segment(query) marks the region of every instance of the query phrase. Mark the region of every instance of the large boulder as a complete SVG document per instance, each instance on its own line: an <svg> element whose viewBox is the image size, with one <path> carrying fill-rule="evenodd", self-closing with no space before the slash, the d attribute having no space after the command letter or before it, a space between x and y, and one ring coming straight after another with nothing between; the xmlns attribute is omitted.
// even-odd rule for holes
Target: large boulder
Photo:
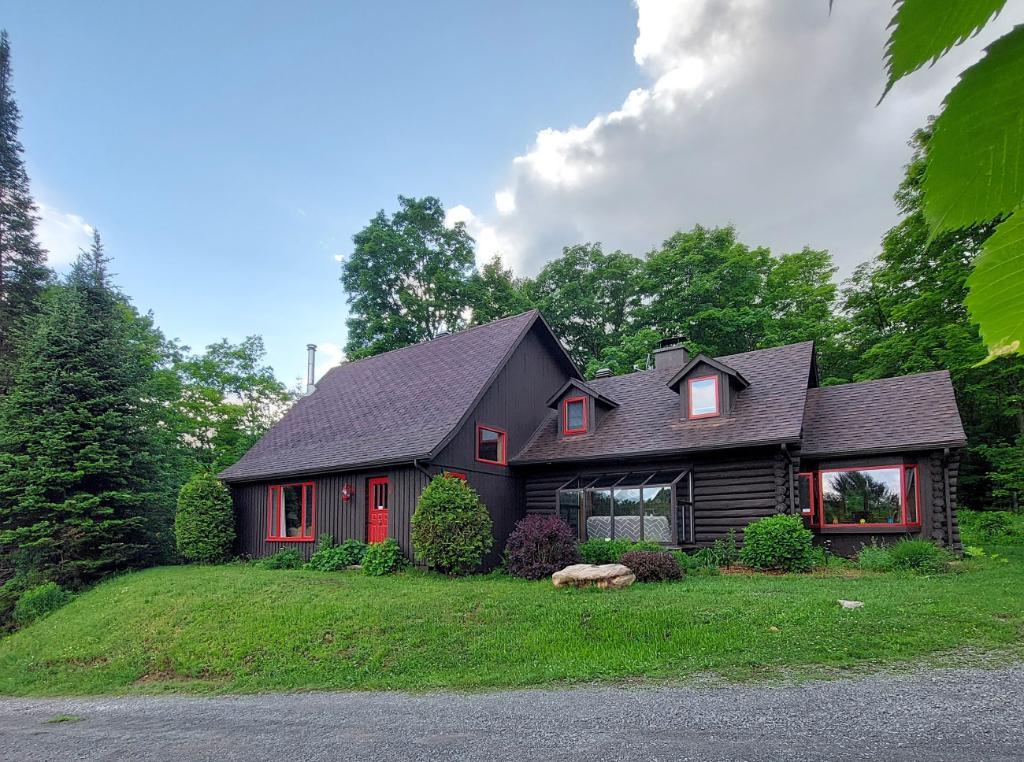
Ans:
<svg viewBox="0 0 1024 762"><path fill-rule="evenodd" d="M585 564L575 564L552 574L552 581L555 587L563 587L572 586L577 587L594 586L605 589L617 589L627 587L636 581L636 577L629 568L621 564L605 564L601 565Z"/></svg>

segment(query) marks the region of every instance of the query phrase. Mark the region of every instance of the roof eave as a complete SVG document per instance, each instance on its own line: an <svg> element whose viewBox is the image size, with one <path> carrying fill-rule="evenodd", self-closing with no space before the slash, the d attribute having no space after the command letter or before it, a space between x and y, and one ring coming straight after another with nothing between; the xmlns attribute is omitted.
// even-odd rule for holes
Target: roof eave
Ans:
<svg viewBox="0 0 1024 762"><path fill-rule="evenodd" d="M398 465L412 464L417 461L430 461L430 452L413 456L405 456L383 460L376 460L308 469L294 470L285 470L262 472L255 475L226 476L226 471L218 473L218 478L225 483L234 484L272 480L321 474L347 473L349 472L371 470Z"/></svg>
<svg viewBox="0 0 1024 762"><path fill-rule="evenodd" d="M659 450L648 450L625 453L609 453L551 458L514 458L509 460L509 465L537 465L573 462L588 462L595 461L671 457L675 455L692 455L704 452L712 452L753 447L765 447L786 444L800 443L799 435L789 437L747 441L735 443L687 448L674 448Z"/></svg>

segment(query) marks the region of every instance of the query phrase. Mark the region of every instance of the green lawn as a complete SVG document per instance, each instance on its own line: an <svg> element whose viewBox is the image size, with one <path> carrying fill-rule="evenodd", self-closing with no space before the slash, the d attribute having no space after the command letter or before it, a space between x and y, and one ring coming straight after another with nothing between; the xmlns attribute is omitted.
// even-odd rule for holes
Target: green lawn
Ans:
<svg viewBox="0 0 1024 762"><path fill-rule="evenodd" d="M482 689L586 681L682 679L708 671L733 680L778 675L832 674L836 669L880 667L916 661L955 663L969 653L1001 652L1013 659L1024 654L1024 548L1004 548L1009 564L985 558L967 562L960 573L934 577L894 574L846 578L840 575L691 577L679 583L638 585L623 591L555 590L546 582L533 583L494 576L452 580L417 572L372 579L355 572L269 571L250 566L156 568L106 581L45 619L0 641L0 693L22 695L121 693L169 690L234 692L321 689ZM865 601L864 609L844 612L836 603L838 597Z"/></svg>

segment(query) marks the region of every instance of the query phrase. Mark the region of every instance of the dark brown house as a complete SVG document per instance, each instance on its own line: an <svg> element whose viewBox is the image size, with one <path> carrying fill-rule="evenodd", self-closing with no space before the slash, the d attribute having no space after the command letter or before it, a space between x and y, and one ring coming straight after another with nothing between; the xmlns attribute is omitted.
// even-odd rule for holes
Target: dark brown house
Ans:
<svg viewBox="0 0 1024 762"><path fill-rule="evenodd" d="M232 489L239 530L238 552L260 557L290 546L308 556L319 534L376 541L393 536L410 556L410 522L419 494L432 476L446 472L466 478L490 510L497 539L491 561L497 559L514 524L528 513L558 513L584 538L626 538L685 548L705 546L756 519L776 513L802 514L816 536L839 552L852 552L873 538L926 537L957 548L956 495L959 450L966 441L947 372L819 388L814 345L810 342L715 358L690 354L680 342L657 350L652 369L621 376L604 375L586 382L538 312L533 311L331 369L245 456L221 475Z"/></svg>

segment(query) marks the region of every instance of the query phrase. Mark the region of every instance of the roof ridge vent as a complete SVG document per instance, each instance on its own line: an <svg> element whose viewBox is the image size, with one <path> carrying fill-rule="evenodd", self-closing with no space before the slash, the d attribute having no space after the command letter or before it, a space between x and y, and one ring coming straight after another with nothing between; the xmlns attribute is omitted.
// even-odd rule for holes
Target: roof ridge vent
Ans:
<svg viewBox="0 0 1024 762"><path fill-rule="evenodd" d="M606 378L614 376L613 372L610 368L604 367L597 370L594 375L594 379Z"/></svg>

